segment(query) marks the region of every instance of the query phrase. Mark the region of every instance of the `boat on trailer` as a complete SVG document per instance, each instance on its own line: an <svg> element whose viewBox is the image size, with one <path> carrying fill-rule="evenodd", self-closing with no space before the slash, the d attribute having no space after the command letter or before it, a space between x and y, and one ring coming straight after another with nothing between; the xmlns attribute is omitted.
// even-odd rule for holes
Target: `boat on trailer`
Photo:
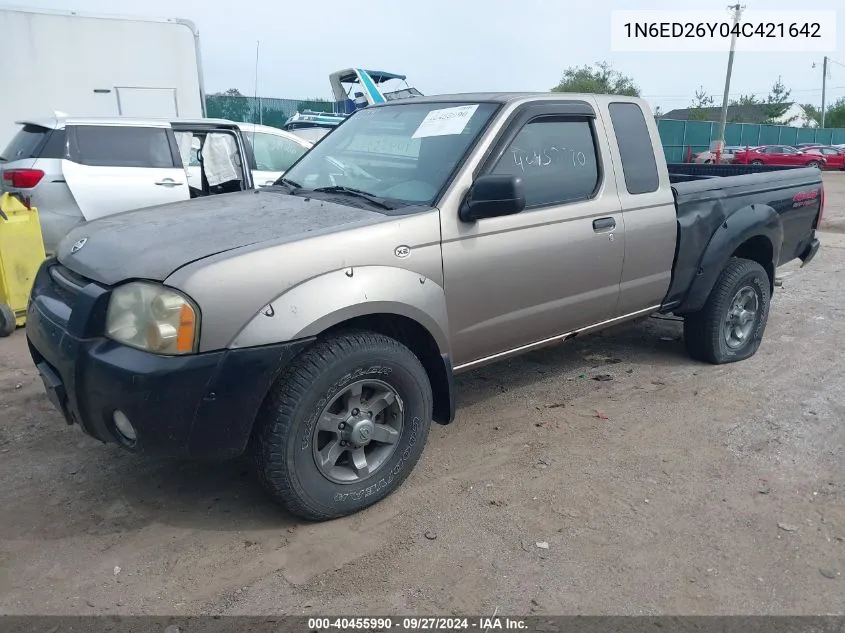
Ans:
<svg viewBox="0 0 845 633"><path fill-rule="evenodd" d="M283 128L288 131L311 127L332 128L337 126L350 114L369 105L424 95L418 90L408 85L404 75L389 72L356 68L349 68L332 73L329 77L334 99L333 112L329 113L307 110L296 113L286 121ZM404 87L390 91L382 91L382 85L393 81L404 81Z"/></svg>

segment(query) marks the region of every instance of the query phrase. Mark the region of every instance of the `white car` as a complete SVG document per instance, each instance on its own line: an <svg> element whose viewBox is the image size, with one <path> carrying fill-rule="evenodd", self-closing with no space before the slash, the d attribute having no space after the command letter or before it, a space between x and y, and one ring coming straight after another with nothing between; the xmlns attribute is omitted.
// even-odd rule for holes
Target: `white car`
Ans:
<svg viewBox="0 0 845 633"><path fill-rule="evenodd" d="M310 148L312 144L281 130L217 119L170 120L117 117L74 117L61 115L48 119L35 119L19 122L20 129L0 155L0 192L10 191L27 204L38 208L46 252L51 255L62 236L81 222L125 211L266 185L277 179L281 173ZM242 170L245 162L250 169Z"/></svg>

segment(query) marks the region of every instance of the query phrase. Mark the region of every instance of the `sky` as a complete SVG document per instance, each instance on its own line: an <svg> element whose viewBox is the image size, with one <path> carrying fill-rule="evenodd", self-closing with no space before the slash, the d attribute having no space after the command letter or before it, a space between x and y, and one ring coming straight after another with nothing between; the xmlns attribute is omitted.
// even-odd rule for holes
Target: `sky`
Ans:
<svg viewBox="0 0 845 633"><path fill-rule="evenodd" d="M297 98L330 97L328 74L335 70L355 66L402 73L424 94L477 91L545 91L557 84L565 68L603 60L634 79L653 108L659 105L663 112L688 106L700 85L721 104L728 53L652 53L612 52L610 42L610 11L624 9L706 9L726 11L727 0L457 0L365 0L356 2L289 0L148 0L131 4L122 0L11 0L10 4L44 8L154 17L175 17L193 20L200 32L205 83L208 93L234 88L249 96L256 92L256 45L259 41L258 92L262 97ZM766 96L779 75L797 103L821 104L822 52L748 53L736 54L730 93ZM845 96L845 6L842 2L837 15L837 50L827 54L839 63L829 65L828 103ZM793 10L803 8L835 10L841 0L817 0L812 3L797 3L793 0L744 0L748 8Z"/></svg>

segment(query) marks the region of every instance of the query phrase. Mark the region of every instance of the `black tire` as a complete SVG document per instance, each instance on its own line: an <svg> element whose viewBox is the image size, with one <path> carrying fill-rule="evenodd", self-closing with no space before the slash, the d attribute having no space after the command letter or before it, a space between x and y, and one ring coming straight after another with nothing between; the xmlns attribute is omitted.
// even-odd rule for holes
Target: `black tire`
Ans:
<svg viewBox="0 0 845 633"><path fill-rule="evenodd" d="M749 163L752 165L762 165L764 164L762 160L753 160Z"/></svg>
<svg viewBox="0 0 845 633"><path fill-rule="evenodd" d="M320 340L300 354L282 374L271 389L257 418L254 451L255 465L260 481L273 498L295 515L310 520L326 520L355 513L379 501L398 488L414 467L424 448L431 423L433 402L429 379L419 359L406 347L394 339L373 332L351 332ZM318 468L312 450L315 423L328 403L355 381L375 379L387 384L398 394L403 406L403 424L394 450L374 474L357 483L337 483L327 478Z"/></svg>
<svg viewBox="0 0 845 633"><path fill-rule="evenodd" d="M770 304L770 281L768 275L761 265L753 261L732 257L720 274L704 306L700 311L686 316L684 322L684 335L685 347L692 358L714 364L721 364L743 360L753 356L760 346L767 322ZM749 335L741 346L731 349L725 337L725 324L732 306L732 302L740 290L750 287L754 291L758 306Z"/></svg>
<svg viewBox="0 0 845 633"><path fill-rule="evenodd" d="M16 320L15 315L10 306L6 304L0 303L0 337L8 337L16 330Z"/></svg>

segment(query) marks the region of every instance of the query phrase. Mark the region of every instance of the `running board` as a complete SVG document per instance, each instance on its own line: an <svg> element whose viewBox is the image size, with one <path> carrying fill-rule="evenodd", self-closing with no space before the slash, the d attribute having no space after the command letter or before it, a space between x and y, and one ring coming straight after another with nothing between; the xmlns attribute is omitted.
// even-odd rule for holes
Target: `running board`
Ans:
<svg viewBox="0 0 845 633"><path fill-rule="evenodd" d="M456 366L452 369L455 373L473 369L497 361L512 357L530 351L557 343L562 343L580 334L602 329L624 321L631 320L641 316L647 316L659 310L661 306L659 304L654 306L618 317L580 328L532 343Z"/></svg>

